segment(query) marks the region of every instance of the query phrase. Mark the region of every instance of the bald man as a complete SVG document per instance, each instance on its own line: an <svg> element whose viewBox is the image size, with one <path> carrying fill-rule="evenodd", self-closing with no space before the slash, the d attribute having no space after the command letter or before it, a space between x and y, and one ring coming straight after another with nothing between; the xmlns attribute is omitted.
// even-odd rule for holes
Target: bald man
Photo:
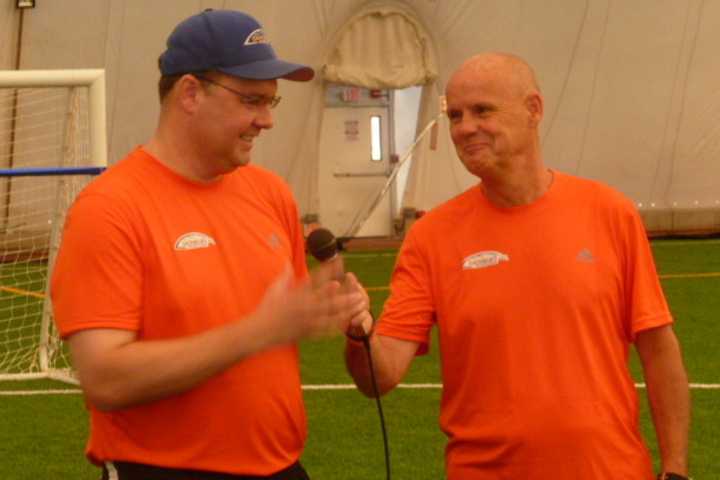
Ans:
<svg viewBox="0 0 720 480"><path fill-rule="evenodd" d="M390 391L401 381L414 357L428 351L431 327L438 326L443 382L440 426L447 436L446 465L448 480L517 479L648 480L654 478L651 459L638 428L638 397L627 367L630 344L634 344L641 359L661 455L661 478L680 479L688 475L687 450L690 409L687 379L668 307L660 286L644 228L632 203L610 187L545 167L538 132L545 105L531 66L514 55L488 53L469 58L451 77L446 90L451 137L464 167L482 181L467 191L431 211L413 225L402 246L392 278L390 297L374 330L367 324L381 394ZM347 339L346 363L361 392L372 396L370 377L360 342Z"/></svg>

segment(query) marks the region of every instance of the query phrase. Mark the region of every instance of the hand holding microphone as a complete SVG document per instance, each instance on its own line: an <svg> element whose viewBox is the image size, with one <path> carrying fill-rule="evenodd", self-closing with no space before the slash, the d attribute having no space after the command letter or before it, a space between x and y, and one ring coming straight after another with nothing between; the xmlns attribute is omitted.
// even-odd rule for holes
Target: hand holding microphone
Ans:
<svg viewBox="0 0 720 480"><path fill-rule="evenodd" d="M353 341L347 342L348 350L357 352L361 347L366 353L368 367L381 425L386 467L386 478L390 480L390 453L384 417L380 400L380 396L373 365L370 336L374 326L374 320L369 310L369 298L365 290L352 273L344 273L342 258L338 252L337 240L329 230L321 228L314 230L307 238L307 249L320 263L320 275L340 282L344 290L349 293L361 292L366 301L367 309L353 316L345 333ZM324 273L323 268L327 269Z"/></svg>
<svg viewBox="0 0 720 480"><path fill-rule="evenodd" d="M369 298L353 274L344 274L342 258L337 252L337 243L334 236L327 229L311 235L308 239L308 248L320 262L319 266L311 272L310 278L297 283L293 281L292 267L288 266L268 288L265 295L254 316L263 326L262 330L266 336L265 342L269 345L291 343L303 338L318 338L352 330L355 325L361 325L366 315L368 316Z"/></svg>
<svg viewBox="0 0 720 480"><path fill-rule="evenodd" d="M371 333L374 322L369 310L369 297L353 273L345 273L343 260L338 251L338 242L334 235L328 230L324 228L318 228L309 234L306 244L308 250L314 258L320 262L319 267L312 274L313 286L317 288L332 280L340 282L343 290L349 293L360 292L366 299L368 309L351 318L346 334L350 338L356 340L366 338Z"/></svg>

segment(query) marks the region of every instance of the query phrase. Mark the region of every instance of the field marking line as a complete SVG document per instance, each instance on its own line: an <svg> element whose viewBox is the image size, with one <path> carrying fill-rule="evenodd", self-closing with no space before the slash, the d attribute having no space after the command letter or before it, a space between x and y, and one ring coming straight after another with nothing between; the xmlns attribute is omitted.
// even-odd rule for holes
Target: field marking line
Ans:
<svg viewBox="0 0 720 480"><path fill-rule="evenodd" d="M22 396L45 395L60 395L81 394L81 390L77 389L51 389L47 390L20 390L0 391L0 396ZM303 385L301 390L308 391L348 390L356 390L355 384L320 384L318 385ZM401 384L396 387L400 389L441 389L443 384L435 383L421 383ZM715 390L720 389L720 383L689 383L690 389L709 390ZM635 387L641 389L646 387L645 383L636 383Z"/></svg>
<svg viewBox="0 0 720 480"><path fill-rule="evenodd" d="M670 247L694 245L694 246L715 245L720 244L720 239L709 239L687 240L679 240L651 239L650 242L651 246L656 247ZM387 257L397 255L397 251L393 252L380 252L376 253L355 251L357 252L349 251L345 251L341 254L346 257L359 258L373 258L379 256Z"/></svg>
<svg viewBox="0 0 720 480"><path fill-rule="evenodd" d="M720 239L709 239L687 240L651 240L651 246L668 247L694 245L711 245L720 244Z"/></svg>
<svg viewBox="0 0 720 480"><path fill-rule="evenodd" d="M697 278L707 278L720 277L720 272L703 272L701 273L689 273L667 274L660 274L658 277L661 279L674 279ZM390 286L376 286L372 287L365 287L365 290L370 292L375 291L385 291L389 290Z"/></svg>
<svg viewBox="0 0 720 480"><path fill-rule="evenodd" d="M365 290L369 292L374 291L386 291L390 289L390 287L388 286L376 286L374 287L365 287Z"/></svg>
<svg viewBox="0 0 720 480"><path fill-rule="evenodd" d="M660 280L661 279L688 278L701 278L720 277L720 272L707 272L703 273L690 273L668 274L663 274L659 275Z"/></svg>
<svg viewBox="0 0 720 480"><path fill-rule="evenodd" d="M302 389L307 391L330 390L353 390L357 388L354 384L322 384L318 385L303 385ZM442 384L436 383L428 383L406 384L401 383L396 387L402 389L438 389L442 388Z"/></svg>
<svg viewBox="0 0 720 480"><path fill-rule="evenodd" d="M690 273L668 274L663 274L659 275L659 279L673 279L696 278L709 278L720 277L720 272L705 272L703 273ZM45 295L41 293L17 289L12 287L0 286L0 290L6 291L22 295L30 296L41 299L45 299ZM365 290L369 292L376 291L387 291L391 288L388 286L376 286L372 287L365 287Z"/></svg>
<svg viewBox="0 0 720 480"><path fill-rule="evenodd" d="M18 390L0 391L0 396L23 396L46 395L67 395L74 394L72 395L83 393L78 389L50 389L48 390Z"/></svg>
<svg viewBox="0 0 720 480"><path fill-rule="evenodd" d="M705 272L701 273L690 273L668 274L660 274L658 278L662 279L693 278L709 278L720 277L720 272ZM5 286L0 286L0 291L5 291L16 294L34 297L40 299L44 299L46 295L40 292L36 292ZM385 256L393 256L396 254L390 253L384 253L380 254L356 254L352 257L359 258ZM388 291L390 286L375 286L373 287L365 287L366 291Z"/></svg>
<svg viewBox="0 0 720 480"><path fill-rule="evenodd" d="M394 252L372 253L359 253L345 252L341 254L345 258L366 258L389 257L396 257L398 253Z"/></svg>
<svg viewBox="0 0 720 480"><path fill-rule="evenodd" d="M21 295L29 296L41 299L44 299L46 295L43 293L36 292L5 286L0 286L0 290Z"/></svg>

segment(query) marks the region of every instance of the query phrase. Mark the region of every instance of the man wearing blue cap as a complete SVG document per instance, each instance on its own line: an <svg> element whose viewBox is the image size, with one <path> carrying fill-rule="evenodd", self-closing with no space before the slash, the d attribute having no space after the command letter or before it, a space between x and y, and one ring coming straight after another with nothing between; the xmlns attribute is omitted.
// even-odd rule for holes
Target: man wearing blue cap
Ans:
<svg viewBox="0 0 720 480"><path fill-rule="evenodd" d="M273 125L271 110L277 103L277 78L308 82L314 74L311 68L278 59L255 18L239 12L213 9L188 18L175 28L159 61L161 109L157 130L149 142L112 167L81 193L69 213L53 277L52 292L57 326L70 347L91 415L91 431L87 449L89 460L103 467L103 478L124 480L281 479L308 479L299 461L306 434L296 343L300 339L345 329L367 315L368 298L349 273L342 289L327 270L316 272L319 288L310 287L296 203L287 185L276 175L248 163L255 138Z"/></svg>

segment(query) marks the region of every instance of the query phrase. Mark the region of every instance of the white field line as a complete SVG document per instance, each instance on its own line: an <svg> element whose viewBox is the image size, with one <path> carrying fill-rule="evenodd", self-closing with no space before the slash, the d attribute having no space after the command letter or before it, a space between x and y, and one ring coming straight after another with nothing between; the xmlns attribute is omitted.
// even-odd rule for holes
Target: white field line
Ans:
<svg viewBox="0 0 720 480"><path fill-rule="evenodd" d="M21 396L44 395L57 395L80 394L82 390L76 389L50 389L46 390L18 390L0 391L0 396ZM308 391L331 390L353 390L356 388L354 384L327 384L323 385L303 385L302 389ZM416 383L412 384L399 384L397 388L404 389L438 389L442 388L442 384L436 383ZM711 390L720 389L720 384L689 383L690 389ZM640 389L645 389L645 383L636 383L635 386Z"/></svg>
<svg viewBox="0 0 720 480"><path fill-rule="evenodd" d="M341 255L346 258L366 258L389 257L396 257L398 252L389 252L367 253L345 252Z"/></svg>
<svg viewBox="0 0 720 480"><path fill-rule="evenodd" d="M680 246L697 245L709 245L720 244L720 239L700 239L696 240L651 240L651 246L668 247Z"/></svg>
<svg viewBox="0 0 720 480"><path fill-rule="evenodd" d="M76 389L50 389L46 390L18 390L0 391L0 396L23 396L46 395L61 395L80 394L82 390Z"/></svg>
<svg viewBox="0 0 720 480"><path fill-rule="evenodd" d="M720 244L720 239L701 239L697 240L651 240L651 245L663 248L666 247L683 247L697 245L715 245ZM342 253L343 257L360 258L392 257L397 256L397 252L356 252L348 251Z"/></svg>

